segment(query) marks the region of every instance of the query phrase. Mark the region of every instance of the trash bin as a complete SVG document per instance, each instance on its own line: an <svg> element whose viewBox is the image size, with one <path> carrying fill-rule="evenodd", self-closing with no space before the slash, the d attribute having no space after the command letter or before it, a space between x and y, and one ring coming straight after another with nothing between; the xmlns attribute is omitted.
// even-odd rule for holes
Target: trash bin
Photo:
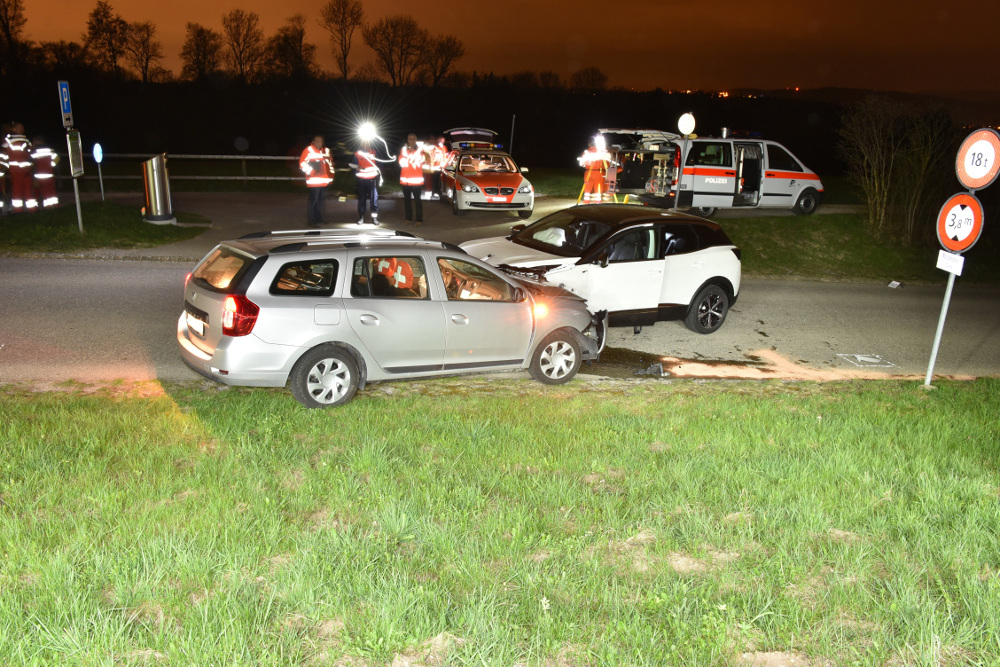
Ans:
<svg viewBox="0 0 1000 667"><path fill-rule="evenodd" d="M166 164L166 154L163 153L143 162L143 172L146 200L143 219L148 222L156 224L168 224L176 222L172 213L170 195L168 174Z"/></svg>

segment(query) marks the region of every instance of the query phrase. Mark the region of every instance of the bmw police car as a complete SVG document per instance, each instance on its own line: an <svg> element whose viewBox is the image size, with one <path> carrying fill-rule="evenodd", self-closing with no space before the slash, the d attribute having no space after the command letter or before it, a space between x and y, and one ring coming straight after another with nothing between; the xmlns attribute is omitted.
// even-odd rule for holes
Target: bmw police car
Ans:
<svg viewBox="0 0 1000 667"><path fill-rule="evenodd" d="M806 166L786 148L777 142L758 138L730 136L724 128L720 138L699 137L686 141L678 134L648 129L601 129L609 152L619 169L608 169L608 191L635 195L656 204L673 206L675 196L678 208L692 210L702 216L711 216L718 209L745 208L791 208L796 214L812 214L822 201L824 187L818 175ZM686 155L682 171L680 167L682 153Z"/></svg>
<svg viewBox="0 0 1000 667"><path fill-rule="evenodd" d="M514 211L523 219L529 218L533 212L534 193L533 186L523 175L528 170L516 164L509 154L501 150L494 140L496 132L482 128L454 128L445 132L451 139L453 149L446 158L442 173L442 193L451 201L453 213L458 216L470 210Z"/></svg>

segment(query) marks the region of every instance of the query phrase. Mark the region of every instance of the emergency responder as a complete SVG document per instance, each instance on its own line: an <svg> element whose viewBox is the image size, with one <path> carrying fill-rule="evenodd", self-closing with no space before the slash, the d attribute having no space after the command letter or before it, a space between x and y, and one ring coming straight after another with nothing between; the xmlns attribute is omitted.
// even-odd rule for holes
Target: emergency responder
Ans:
<svg viewBox="0 0 1000 667"><path fill-rule="evenodd" d="M429 200L441 200L441 174L447 153L445 142L443 137L431 135L423 146L427 157L427 161L424 167L425 177L424 195Z"/></svg>
<svg viewBox="0 0 1000 667"><path fill-rule="evenodd" d="M584 183L582 194L584 203L600 203L602 199L602 191L604 187L610 156L599 143L597 139L591 139L588 144L588 148L577 161L585 168Z"/></svg>
<svg viewBox="0 0 1000 667"><path fill-rule="evenodd" d="M11 124L11 130L4 139L2 147L3 161L7 166L11 184L11 211L15 213L37 209L37 201L33 196L31 149L31 143L24 134L24 128L22 124L16 122Z"/></svg>
<svg viewBox="0 0 1000 667"><path fill-rule="evenodd" d="M55 167L59 161L59 156L47 146L43 137L36 137L33 142L33 151L31 155L34 165L34 182L37 198L42 208L56 206L59 202L55 185Z"/></svg>
<svg viewBox="0 0 1000 667"><path fill-rule="evenodd" d="M407 138L407 142L400 150L398 161L400 168L400 184L402 189L404 201L404 225L413 222L419 227L422 223L423 213L421 195L425 180L425 174L424 170L427 160L426 154L422 147L418 145L416 134L410 133ZM415 206L415 219L413 215Z"/></svg>
<svg viewBox="0 0 1000 667"><path fill-rule="evenodd" d="M377 165L378 160L372 150L370 142L363 140L359 149L355 154L354 159L350 166L355 170L357 184L358 212L359 216L358 225L364 225L366 210L370 201L371 209L371 220L373 225L378 225L378 193L377 188L381 173Z"/></svg>
<svg viewBox="0 0 1000 667"><path fill-rule="evenodd" d="M308 193L307 224L311 227L317 227L325 222L323 214L326 189L333 179L333 164L329 149L324 146L324 138L320 135L316 135L312 141L302 152L299 164L300 168L306 176L306 182Z"/></svg>

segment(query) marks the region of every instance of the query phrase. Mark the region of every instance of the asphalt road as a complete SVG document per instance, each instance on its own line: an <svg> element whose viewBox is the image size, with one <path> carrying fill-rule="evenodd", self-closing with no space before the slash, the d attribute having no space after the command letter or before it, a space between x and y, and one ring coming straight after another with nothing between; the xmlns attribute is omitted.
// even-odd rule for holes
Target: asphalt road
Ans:
<svg viewBox="0 0 1000 667"><path fill-rule="evenodd" d="M174 209L198 212L213 220L213 227L194 240L154 249L87 253L87 257L0 257L0 381L188 380L198 377L179 360L174 335L185 273L218 241L261 229L298 229L305 216L305 195L182 193L174 196ZM665 365L673 375L738 376L741 368L755 371L749 377L812 378L922 376L926 373L944 293L945 273L940 285L890 287L883 285L745 279L740 297L721 330L709 336L696 335L677 322L663 322L634 334L631 328L611 330L609 345L658 358L676 358ZM935 368L935 376L971 377L1000 375L1000 289L964 286L958 278ZM477 237L502 234L519 221L514 215L473 213L457 218L441 203L425 201L425 224L414 233L455 243ZM328 220L356 222L355 202L333 200L328 201ZM401 200L383 200L381 218L385 226L400 228ZM538 200L535 219L544 212L567 205L567 200ZM141 206L141 200L131 195L124 202Z"/></svg>

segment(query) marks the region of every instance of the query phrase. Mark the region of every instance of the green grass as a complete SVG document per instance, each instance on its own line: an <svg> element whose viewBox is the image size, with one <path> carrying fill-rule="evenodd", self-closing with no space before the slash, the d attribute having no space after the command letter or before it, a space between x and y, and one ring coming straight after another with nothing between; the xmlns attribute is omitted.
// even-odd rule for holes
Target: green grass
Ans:
<svg viewBox="0 0 1000 667"><path fill-rule="evenodd" d="M65 204L53 210L43 210L9 216L0 223L0 252L69 252L97 248L142 248L163 245L197 236L204 231L204 227L182 227L171 225L159 225L143 222L141 211L115 202L84 202L80 205L84 232L81 236L75 203ZM197 214L174 212L178 222L208 225L210 221Z"/></svg>
<svg viewBox="0 0 1000 667"><path fill-rule="evenodd" d="M997 620L1000 609L1000 414L1000 381L942 382L930 393L914 382L792 383L579 380L557 389L522 380L475 378L373 385L342 409L307 411L281 390L225 389L208 383L95 388L70 385L61 392L35 393L10 385L0 391L0 662L15 665L387 665L398 655L426 664L553 665L736 665L742 652L783 652L816 665L994 665L1000 662Z"/></svg>

